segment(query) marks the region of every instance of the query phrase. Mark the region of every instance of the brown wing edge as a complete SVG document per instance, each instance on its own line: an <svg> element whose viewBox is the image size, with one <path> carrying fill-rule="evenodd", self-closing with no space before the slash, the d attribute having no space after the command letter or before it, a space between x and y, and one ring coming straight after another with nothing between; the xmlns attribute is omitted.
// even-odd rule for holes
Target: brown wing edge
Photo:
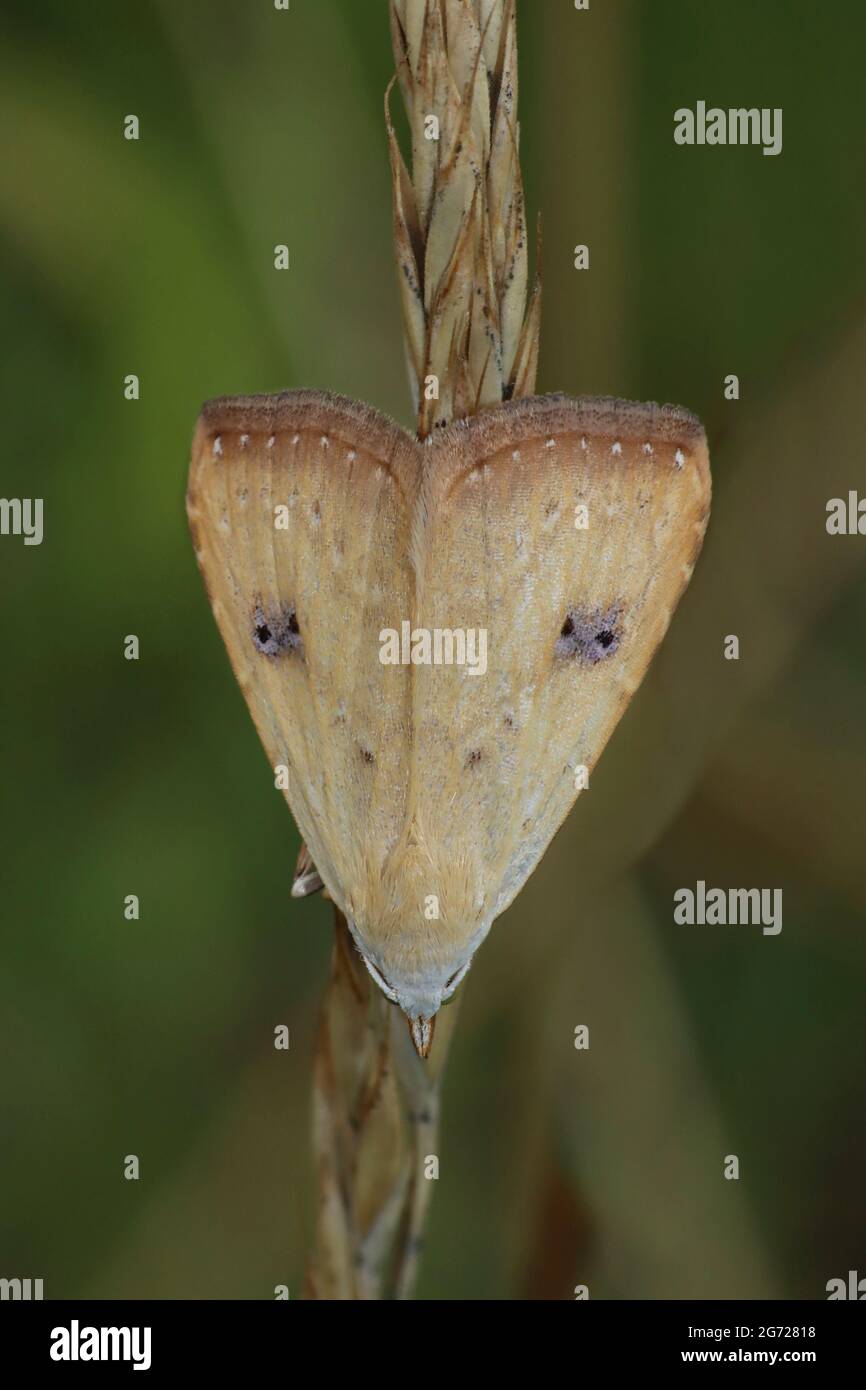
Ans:
<svg viewBox="0 0 866 1390"><path fill-rule="evenodd" d="M433 448L425 460L422 507L425 518L431 516L472 469L486 463L496 466L495 455L518 449L523 442L547 436L555 444L559 438L587 436L631 445L649 446L645 461L659 475L668 470L678 478L684 469L691 482L694 501L702 526L694 558L699 550L709 512L711 496L711 480L707 442L703 426L695 415L681 406L629 401L611 397L569 397L565 393L525 398L494 407L442 429L433 439ZM417 527L416 552L421 556L424 528ZM500 462L511 462L510 454Z"/></svg>
<svg viewBox="0 0 866 1390"><path fill-rule="evenodd" d="M248 435L256 446L264 439L290 432L319 432L342 447L331 451L336 466L347 461L348 451L361 448L391 473L402 492L407 510L411 509L420 478L419 447L415 438L383 412L338 393L305 389L275 393L218 397L203 403L194 431L186 499L186 508L199 565L203 570L197 524L199 488L203 485L202 475L208 464L229 466L236 450L242 449L242 438ZM214 453L217 438L220 442L220 455Z"/></svg>
<svg viewBox="0 0 866 1390"><path fill-rule="evenodd" d="M571 397L560 392L508 402L449 425L437 437L437 443L443 445L467 435L476 440L481 449L492 452L508 443L534 436L546 429L554 435L559 431L573 432L582 429L591 434L614 437L631 442L643 442L651 439L693 449L706 438L698 416L681 406L651 402L638 402L611 397Z"/></svg>
<svg viewBox="0 0 866 1390"><path fill-rule="evenodd" d="M448 426L435 437L436 452L449 460L435 490L447 492L465 473L482 461L490 462L495 454L545 434L554 440L561 435L585 435L631 444L652 446L652 464L680 468L684 462L695 462L709 503L710 479L706 434L696 415L681 406L629 401L611 397L570 397L562 393L527 398L498 406Z"/></svg>
<svg viewBox="0 0 866 1390"><path fill-rule="evenodd" d="M218 397L206 402L199 413L193 450L205 438L213 439L222 433L230 437L234 434L278 434L285 431L317 430L332 436L349 447L362 447L386 464L390 462L399 447L408 444L415 448L414 439L399 425L384 413L345 396L330 392L302 389L270 394Z"/></svg>

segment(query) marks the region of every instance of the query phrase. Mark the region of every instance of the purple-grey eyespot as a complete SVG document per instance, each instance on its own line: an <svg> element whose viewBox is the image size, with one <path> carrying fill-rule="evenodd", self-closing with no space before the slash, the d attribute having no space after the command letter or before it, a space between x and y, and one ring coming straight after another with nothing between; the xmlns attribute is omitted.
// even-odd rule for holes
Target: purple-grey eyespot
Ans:
<svg viewBox="0 0 866 1390"><path fill-rule="evenodd" d="M282 605L265 610L264 604L257 604L253 614L253 643L257 650L263 655L275 658L292 651L302 652L303 647L300 630L294 605Z"/></svg>
<svg viewBox="0 0 866 1390"><path fill-rule="evenodd" d="M573 658L582 665L593 666L613 655L618 649L621 636L621 624L622 610L618 604L606 610L600 609L586 610L575 607L568 610L555 649L556 655L562 658Z"/></svg>

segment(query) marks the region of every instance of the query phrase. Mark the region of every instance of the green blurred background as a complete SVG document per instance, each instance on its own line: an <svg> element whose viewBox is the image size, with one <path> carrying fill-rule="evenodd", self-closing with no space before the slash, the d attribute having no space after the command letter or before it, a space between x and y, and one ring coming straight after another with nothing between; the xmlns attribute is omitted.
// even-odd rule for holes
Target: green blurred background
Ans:
<svg viewBox="0 0 866 1390"><path fill-rule="evenodd" d="M866 1269L863 858L865 539L825 534L826 499L866 485L866 166L862 64L866 11L842 0L597 1L583 14L566 0L521 0L521 142L529 210L543 210L545 291L540 388L682 402L702 415L710 435L716 498L705 552L664 648L580 803L514 908L496 925L469 978L445 1085L441 1164L419 1294L424 1298L568 1298L579 1281L596 1297L824 1297L827 1279ZM381 99L392 69L385 0L294 0L287 15L265 0L3 1L0 52L3 495L45 497L44 544L2 538L3 943L0 958L0 1275L43 1277L46 1297L272 1298L276 1282L298 1295L314 1218L307 1108L317 1009L328 973L329 905L288 898L299 837L273 782L219 640L194 563L182 505L189 444L199 403L214 395L312 385L358 396L408 422ZM697 103L784 108L784 152L676 147L672 112ZM702 878L712 885L783 887L784 931L673 925L672 892ZM290 1025L291 1051L273 1050L274 1024ZM273 270L273 246L290 245L291 271ZM591 270L573 270L574 244L590 245ZM726 634L740 635L740 662L722 660ZM141 921L123 919L126 894L140 894ZM738 373L742 399L724 401L723 378ZM127 1153L140 1155L141 1181L122 1178ZM139 143L122 139L127 113L141 118ZM127 373L141 377L140 401L123 400ZM140 636L141 660L123 660L127 633ZM577 1024L590 1025L589 1052L572 1047ZM740 1181L722 1177L728 1153L740 1156Z"/></svg>

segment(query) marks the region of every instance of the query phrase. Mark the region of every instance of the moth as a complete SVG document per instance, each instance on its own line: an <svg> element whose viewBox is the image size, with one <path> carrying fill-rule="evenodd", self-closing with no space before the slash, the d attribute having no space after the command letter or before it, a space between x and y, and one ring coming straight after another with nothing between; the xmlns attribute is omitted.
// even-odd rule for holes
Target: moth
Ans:
<svg viewBox="0 0 866 1390"><path fill-rule="evenodd" d="M336 903L375 982L405 1012L418 1052L428 1053L436 1013L462 981L481 942L529 877L576 798L648 667L695 566L709 516L710 478L706 437L696 417L677 407L555 395L515 400L439 429L421 442L375 410L335 395L310 390L212 400L202 410L194 436L187 505L196 554L218 626L272 767L283 769L286 796L308 851L308 870ZM433 644L414 641L416 633L450 633L452 653L468 630L486 633L486 669L433 658ZM408 623L414 638L408 660L383 660L384 635Z"/></svg>

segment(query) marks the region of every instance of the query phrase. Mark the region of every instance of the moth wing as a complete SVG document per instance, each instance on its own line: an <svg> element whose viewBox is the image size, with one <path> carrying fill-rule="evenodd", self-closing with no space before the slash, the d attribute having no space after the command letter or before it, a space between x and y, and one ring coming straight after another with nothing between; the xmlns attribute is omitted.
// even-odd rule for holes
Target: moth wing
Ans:
<svg viewBox="0 0 866 1390"><path fill-rule="evenodd" d="M414 590L409 557L410 518L419 471L416 443L385 417L342 398L316 392L289 392L274 396L224 398L205 405L194 438L187 504L196 553L216 620L271 765L287 769L286 796L319 875L343 912L368 846L381 855L400 833L409 778L411 694L408 668L381 664L379 633L410 613Z"/></svg>
<svg viewBox="0 0 866 1390"><path fill-rule="evenodd" d="M443 861L460 860L470 840L485 900L479 916L487 924L510 904L548 845L580 791L580 768L591 771L661 641L698 556L708 517L711 483L706 442L700 423L684 410L607 400L542 397L510 404L446 429L426 455L420 514L426 519L416 535L417 621L431 629L486 631L486 671L476 645L476 675L471 666L421 665L415 670L416 798L428 838L435 838Z"/></svg>

